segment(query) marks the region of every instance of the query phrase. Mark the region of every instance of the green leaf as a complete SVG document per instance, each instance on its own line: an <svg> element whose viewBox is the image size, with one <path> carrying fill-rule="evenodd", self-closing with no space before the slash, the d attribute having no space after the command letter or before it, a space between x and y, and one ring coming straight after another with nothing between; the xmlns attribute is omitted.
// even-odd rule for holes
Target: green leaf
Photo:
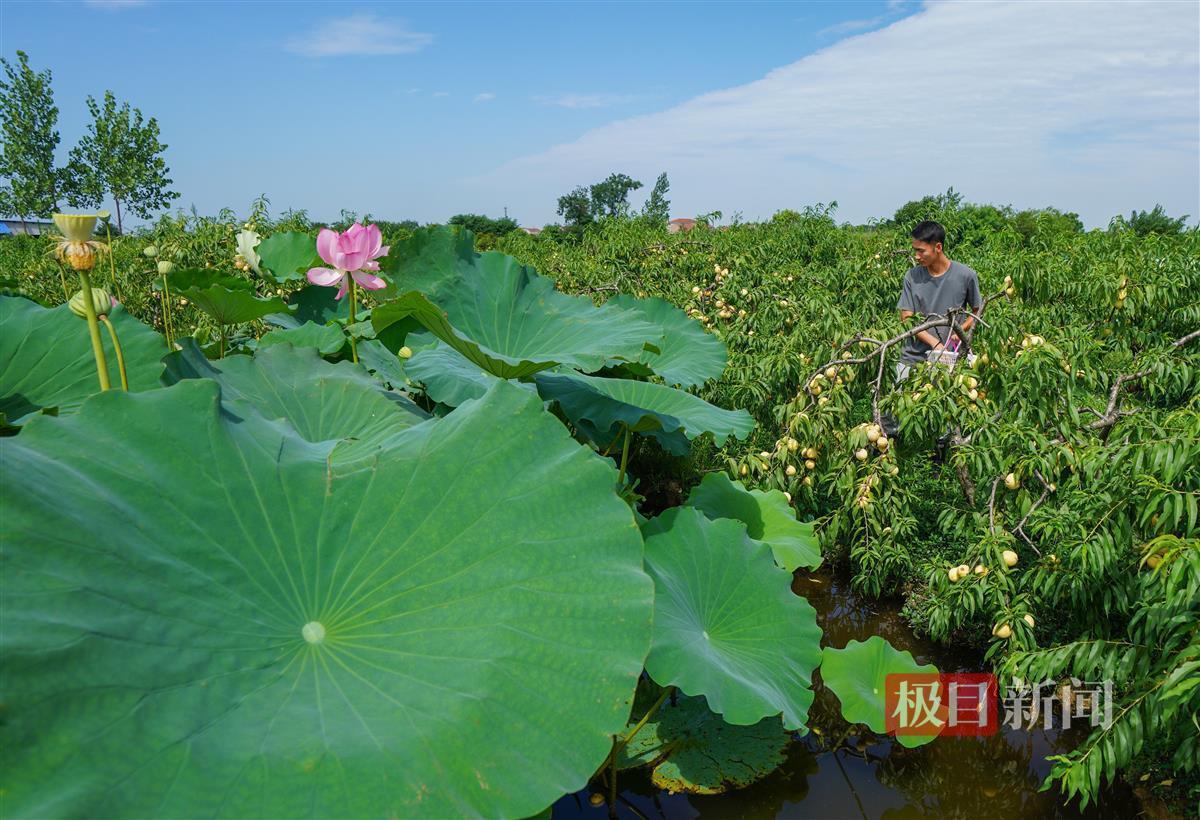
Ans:
<svg viewBox="0 0 1200 820"><path fill-rule="evenodd" d="M340 351L346 343L346 338L340 327L333 325L321 325L308 321L298 327L275 330L263 335L257 342L260 349L286 343L299 347L315 347L321 355L331 355Z"/></svg>
<svg viewBox="0 0 1200 820"><path fill-rule="evenodd" d="M403 364L397 356L380 341L376 340L367 340L358 343L357 349L360 363L380 381L398 390L405 387L407 378Z"/></svg>
<svg viewBox="0 0 1200 820"><path fill-rule="evenodd" d="M889 674L938 673L934 665L917 665L910 652L898 650L880 636L873 636L865 642L850 641L844 649L824 648L821 672L823 682L839 699L843 716L848 722L865 724L874 732L882 734L886 731L886 679ZM934 739L937 735L897 735L896 739L904 746L910 748L922 745Z"/></svg>
<svg viewBox="0 0 1200 820"><path fill-rule="evenodd" d="M269 315L263 318L270 324L285 328L295 328L309 321L321 325L326 324L335 319L346 321L349 317L349 299L336 300L337 288L320 286L309 284L287 295L286 300L291 312Z"/></svg>
<svg viewBox="0 0 1200 820"><path fill-rule="evenodd" d="M654 634L645 669L660 686L677 685L684 694L705 696L711 709L733 724L749 725L781 712L786 728L803 730L812 700L811 677L821 658L820 636L814 608L791 592L791 574L777 567L767 546L748 539L743 523L728 519L709 520L697 509L683 507L671 509L644 525L646 570L655 581Z"/></svg>
<svg viewBox="0 0 1200 820"><path fill-rule="evenodd" d="M269 270L274 280L279 283L303 280L309 268L326 266L317 253L315 238L301 232L285 232L271 235L262 240L256 248L260 258L260 266Z"/></svg>
<svg viewBox="0 0 1200 820"><path fill-rule="evenodd" d="M96 365L86 320L73 315L65 304L49 310L25 298L0 296L0 410L11 424L30 414L57 408L58 413L67 414L75 411L84 399L100 390ZM157 389L162 368L161 358L166 352L164 338L117 306L109 315L122 345L130 389L135 392ZM101 326L100 331L112 386L120 390L119 370L114 348L106 329Z"/></svg>
<svg viewBox="0 0 1200 820"><path fill-rule="evenodd" d="M539 373L535 378L540 394L546 399L558 402L564 413L573 421L587 420L599 431L614 430L623 424L635 432L658 430L669 433L679 430L691 441L706 433L711 433L719 446L730 436L745 440L754 426L754 420L745 410L729 411L715 406L694 395L660 384L624 379L614 379L562 373Z"/></svg>
<svg viewBox="0 0 1200 820"><path fill-rule="evenodd" d="M586 783L626 724L629 702L649 642L652 593L632 512L613 492L616 471L572 440L532 395L505 383L438 422L411 428L370 468L330 478L326 462L332 443L306 443L281 424L222 416L216 383L190 381L145 394L102 393L69 418L37 418L18 436L1 440L4 567L1 577L4 718L0 726L0 765L5 773L5 813L15 816L306 817L527 816Z"/></svg>
<svg viewBox="0 0 1200 820"><path fill-rule="evenodd" d="M405 365L405 371L412 380L423 384L427 395L435 401L455 408L468 400L478 398L485 394L492 384L499 380L496 376L478 367L448 345L439 343L416 351ZM534 392L533 385L515 382L519 387Z"/></svg>
<svg viewBox="0 0 1200 820"><path fill-rule="evenodd" d="M721 375L728 361L725 343L705 330L679 308L659 298L638 299L627 294L621 294L608 301L608 305L632 312L644 320L659 326L662 330L664 338L658 353L644 351L638 360L664 379L667 384L689 387L698 386Z"/></svg>
<svg viewBox="0 0 1200 820"><path fill-rule="evenodd" d="M433 333L484 369L503 378L518 378L561 363L589 373L603 368L609 360L637 361L648 343L657 346L662 342L663 329L638 318L635 313L612 306L596 307L588 298L556 292L553 281L499 252L475 253L471 233L439 225L418 232L393 247L381 266L392 283L384 294L401 296L376 308L372 318L377 332L404 316L414 315Z"/></svg>
<svg viewBox="0 0 1200 820"><path fill-rule="evenodd" d="M290 309L280 297L260 298L254 295L252 284L246 280L212 271L196 270L181 270L172 274L169 283L173 291L193 302L220 325L233 325L249 322L274 313L286 313Z"/></svg>
<svg viewBox="0 0 1200 820"><path fill-rule="evenodd" d="M655 786L673 793L716 794L745 787L767 776L784 762L786 748L791 738L777 717L767 718L751 726L737 726L726 723L708 709L702 698L681 698L676 706L665 703L622 751L617 761L619 768L655 764L651 779Z"/></svg>
<svg viewBox="0 0 1200 820"><path fill-rule="evenodd" d="M727 518L740 520L745 524L750 538L767 544L781 567L790 572L801 566L815 569L820 566L822 559L819 542L812 524L798 521L786 497L781 491L746 490L742 482L730 480L725 473L709 473L692 491L686 503L700 510L710 519Z"/></svg>
<svg viewBox="0 0 1200 820"><path fill-rule="evenodd" d="M166 357L165 383L172 384L185 379L209 378L221 385L223 405L237 417L252 415L288 421L305 442L341 442L331 456L332 463L349 464L374 455L398 435L430 417L408 399L384 389L360 367L344 361L334 365L322 359L313 348L296 349L285 343L259 350L254 356L233 356L209 362L189 338L183 342L183 349Z"/></svg>

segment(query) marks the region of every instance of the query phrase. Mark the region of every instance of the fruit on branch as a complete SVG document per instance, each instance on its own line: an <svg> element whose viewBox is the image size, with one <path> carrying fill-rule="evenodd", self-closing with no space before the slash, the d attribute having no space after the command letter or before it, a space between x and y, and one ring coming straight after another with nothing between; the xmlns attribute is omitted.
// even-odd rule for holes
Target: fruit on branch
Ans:
<svg viewBox="0 0 1200 820"><path fill-rule="evenodd" d="M948 578L951 583L956 583L960 578L959 572L957 567L953 567L948 570Z"/></svg>
<svg viewBox="0 0 1200 820"><path fill-rule="evenodd" d="M1019 557L1015 551L1011 550L1004 550L1002 554L1002 559L1006 567L1013 567L1018 563Z"/></svg>
<svg viewBox="0 0 1200 820"><path fill-rule="evenodd" d="M980 564L975 566L974 570L974 574L978 575L981 577L985 576L990 572L989 568L984 565Z"/></svg>
<svg viewBox="0 0 1200 820"><path fill-rule="evenodd" d="M957 568L959 576L964 578L970 575L971 571L969 566L965 564L960 564Z"/></svg>
<svg viewBox="0 0 1200 820"><path fill-rule="evenodd" d="M1031 614L1026 614L1022 617L1025 622L1031 629L1035 627L1035 620Z"/></svg>
<svg viewBox="0 0 1200 820"><path fill-rule="evenodd" d="M864 448L859 448L855 453L855 458L861 462L866 460L868 456L868 451Z"/></svg>
<svg viewBox="0 0 1200 820"><path fill-rule="evenodd" d="M1005 476L1004 481L1006 487L1010 490L1015 490L1021 485L1015 474L1010 472Z"/></svg>
<svg viewBox="0 0 1200 820"><path fill-rule="evenodd" d="M1011 637L1012 633L1011 627L1006 622L995 626L993 630L993 635L1002 639L1007 639Z"/></svg>
<svg viewBox="0 0 1200 820"><path fill-rule="evenodd" d="M796 475L797 471L794 465L789 464L785 469L785 473L788 477Z"/></svg>
<svg viewBox="0 0 1200 820"><path fill-rule="evenodd" d="M805 468L809 470L813 470L816 466L816 462L811 459L805 461Z"/></svg>

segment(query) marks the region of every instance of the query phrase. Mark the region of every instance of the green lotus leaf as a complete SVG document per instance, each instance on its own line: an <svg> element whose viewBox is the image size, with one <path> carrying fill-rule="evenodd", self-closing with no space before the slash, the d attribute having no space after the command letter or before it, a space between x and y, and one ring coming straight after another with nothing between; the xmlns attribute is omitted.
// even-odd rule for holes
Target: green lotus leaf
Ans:
<svg viewBox="0 0 1200 820"><path fill-rule="evenodd" d="M282 283L304 279L309 268L326 266L317 253L315 238L300 232L285 232L271 235L262 240L257 247L261 267L268 269L273 279L277 282Z"/></svg>
<svg viewBox="0 0 1200 820"><path fill-rule="evenodd" d="M376 308L373 319L377 331L405 316L415 316L433 333L484 369L503 378L518 378L561 363L589 373L603 368L608 360L636 361L645 351L648 342L657 351L663 340L662 328L639 318L635 313L612 306L596 307L589 298L556 292L553 282L501 252L475 253L471 232L441 226L424 229L396 245L380 265L392 284L384 293L398 297Z"/></svg>
<svg viewBox="0 0 1200 820"><path fill-rule="evenodd" d="M798 521L792 508L785 495L779 490L768 491L746 490L741 482L730 480L725 473L709 473L692 491L686 503L700 510L711 519L726 518L741 520L746 526L749 537L767 544L781 567L790 572L801 566L817 569L822 561L819 542L812 524Z"/></svg>
<svg viewBox="0 0 1200 820"><path fill-rule="evenodd" d="M337 288L320 286L309 284L287 295L286 299L290 312L267 315L264 319L267 323L284 328L294 328L310 321L322 326L334 319L349 320L349 299L336 300Z"/></svg>
<svg viewBox="0 0 1200 820"><path fill-rule="evenodd" d="M376 340L369 340L358 343L358 350L359 362L381 382L397 390L404 389L407 383L407 377L403 364L399 358L380 341Z"/></svg>
<svg viewBox="0 0 1200 820"><path fill-rule="evenodd" d="M405 365L405 372L412 380L423 384L427 395L435 401L455 408L468 400L481 397L499 377L481 369L448 345L439 342L423 349L417 349ZM514 382L523 389L534 391L533 385Z"/></svg>
<svg viewBox="0 0 1200 820"><path fill-rule="evenodd" d="M21 435L1 441L2 480L0 682L6 704L0 735L6 816L243 817L392 817L527 816L586 784L627 722L629 702L649 641L653 586L642 570L642 543L630 509L612 491L616 471L572 440L533 396L504 382L439 422L411 428L371 467L331 478L326 463L332 443L307 444L281 423L223 415L218 384L197 379L143 394L103 393L68 418L34 418Z"/></svg>
<svg viewBox="0 0 1200 820"><path fill-rule="evenodd" d="M743 523L730 519L710 520L693 507L672 508L643 526L646 570L654 580L656 589L653 639L645 667L650 676L661 686L675 685L687 695L704 695L711 709L735 725L752 725L769 716L782 714L784 726L790 729L804 729L813 694L811 688L812 672L821 661L820 630L813 607L790 591L791 574L777 567L767 546L749 539Z"/></svg>
<svg viewBox="0 0 1200 820"><path fill-rule="evenodd" d="M594 443L602 450L608 450L615 446L619 447L621 443L620 436L624 435L624 429L618 425L612 428L602 430L587 419L573 419L572 423L581 434ZM676 429L669 432L661 429L646 429L637 431L645 436L655 440L666 452L673 456L687 456L691 451L691 446L682 429Z"/></svg>
<svg viewBox="0 0 1200 820"><path fill-rule="evenodd" d="M754 427L754 419L744 410L730 411L719 408L694 395L663 385L642 381L585 376L581 374L539 373L535 378L540 393L545 399L556 401L571 421L584 420L591 422L598 431L616 430L622 423L635 432L661 430L666 433L681 431L691 440L705 433L711 433L718 444L722 446L730 435L744 440Z"/></svg>
<svg viewBox="0 0 1200 820"><path fill-rule="evenodd" d="M777 717L767 718L751 726L736 726L727 723L708 709L703 698L681 698L675 707L666 702L623 749L617 760L619 769L640 765L654 765L652 780L655 786L673 793L717 794L745 787L767 776L784 762L791 737Z"/></svg>
<svg viewBox="0 0 1200 820"><path fill-rule="evenodd" d="M210 362L191 340L182 341L183 349L166 356L164 381L170 385L186 379L209 378L221 384L223 405L239 418L253 413L267 419L286 419L306 442L341 442L330 458L341 466L371 456L400 433L430 418L407 398L385 390L361 368L346 361L331 365L312 348L297 349L285 343L259 350L254 356L234 356Z"/></svg>
<svg viewBox="0 0 1200 820"><path fill-rule="evenodd" d="M288 305L279 297L262 298L255 296L252 284L242 278L207 271L184 270L173 273L168 281L173 293L183 296L193 302L219 325L234 325L252 321L274 313L285 313L289 311Z"/></svg>
<svg viewBox="0 0 1200 820"><path fill-rule="evenodd" d="M346 338L340 327L333 325L322 325L308 321L296 327L275 330L263 335L257 342L260 349L286 343L298 347L314 347L323 355L331 355L340 351L346 343Z"/></svg>
<svg viewBox="0 0 1200 820"><path fill-rule="evenodd" d="M688 387L698 386L721 375L728 361L725 343L704 329L679 308L664 300L657 298L639 299L627 294L621 294L608 301L607 305L633 312L646 321L660 326L665 336L658 353L645 350L637 360L662 378L667 384Z"/></svg>
<svg viewBox="0 0 1200 820"><path fill-rule="evenodd" d="M21 297L0 296L0 409L11 424L18 423L27 415L54 408L61 414L73 413L84 399L100 390L87 322L71 313L65 304L49 310ZM130 391L156 390L162 370L161 358L166 352L164 338L117 306L108 315L117 331L124 354ZM121 383L116 355L107 331L101 327L101 339L105 350L111 385L119 389Z"/></svg>
<svg viewBox="0 0 1200 820"><path fill-rule="evenodd" d="M886 679L889 674L938 673L934 665L918 665L909 651L898 650L881 636L873 636L864 642L851 640L844 649L826 647L823 652L821 677L825 685L838 697L843 717L849 722L865 724L874 732L882 734L886 731ZM911 748L925 744L934 739L937 735L896 735L896 739L904 746Z"/></svg>

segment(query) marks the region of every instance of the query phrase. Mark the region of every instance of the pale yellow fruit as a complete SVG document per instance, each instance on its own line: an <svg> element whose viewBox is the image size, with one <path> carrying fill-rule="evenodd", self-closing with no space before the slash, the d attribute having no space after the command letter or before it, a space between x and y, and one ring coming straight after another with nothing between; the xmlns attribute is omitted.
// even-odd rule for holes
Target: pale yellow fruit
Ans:
<svg viewBox="0 0 1200 820"><path fill-rule="evenodd" d="M692 289L692 294L696 294L700 293L701 290L699 286L693 286Z"/></svg>
<svg viewBox="0 0 1200 820"><path fill-rule="evenodd" d="M833 379L837 376L837 372L836 368L831 366L824 371L824 375L829 379Z"/></svg>
<svg viewBox="0 0 1200 820"><path fill-rule="evenodd" d="M818 406L822 407L826 405L828 401L827 397L821 396L818 400Z"/></svg>
<svg viewBox="0 0 1200 820"><path fill-rule="evenodd" d="M960 577L966 577L970 575L971 571L969 566L965 564L960 564L957 568Z"/></svg>
<svg viewBox="0 0 1200 820"><path fill-rule="evenodd" d="M1023 615L1023 619L1031 629L1035 627L1035 621L1032 615L1028 614Z"/></svg>
<svg viewBox="0 0 1200 820"><path fill-rule="evenodd" d="M815 383L810 383L809 387L810 391L813 395L820 395L821 391L820 385Z"/></svg>
<svg viewBox="0 0 1200 820"><path fill-rule="evenodd" d="M1120 301L1126 299L1127 295L1127 291L1123 288L1118 291L1117 297Z"/></svg>
<svg viewBox="0 0 1200 820"><path fill-rule="evenodd" d="M871 443L875 443L880 437L881 433L877 428L873 427L867 430L867 438Z"/></svg>
<svg viewBox="0 0 1200 820"><path fill-rule="evenodd" d="M788 476L792 476L796 475L797 471L795 466L789 464L785 469L785 474Z"/></svg>
<svg viewBox="0 0 1200 820"><path fill-rule="evenodd" d="M792 495L788 492L784 492L785 497L789 503L792 501Z"/></svg>
<svg viewBox="0 0 1200 820"><path fill-rule="evenodd" d="M979 391L975 389L971 389L968 393L968 398L973 401L976 401L979 397Z"/></svg>
<svg viewBox="0 0 1200 820"><path fill-rule="evenodd" d="M810 459L805 461L805 468L809 470L813 470L816 466L816 462Z"/></svg>
<svg viewBox="0 0 1200 820"><path fill-rule="evenodd" d="M960 578L957 567L953 567L949 569L948 574L949 582L956 583Z"/></svg>
<svg viewBox="0 0 1200 820"><path fill-rule="evenodd" d="M899 472L898 466L894 465L889 469L889 475L893 476L897 476Z"/></svg>
<svg viewBox="0 0 1200 820"><path fill-rule="evenodd" d="M1010 568L1014 566L1018 563L1019 557L1015 551L1011 550L1005 550L1002 554L1002 559L1005 565Z"/></svg>
<svg viewBox="0 0 1200 820"><path fill-rule="evenodd" d="M768 451L761 451L759 455L764 459L770 459L772 454Z"/></svg>
<svg viewBox="0 0 1200 820"><path fill-rule="evenodd" d="M740 295L744 297L748 296L749 292L748 289L744 288L740 290Z"/></svg>
<svg viewBox="0 0 1200 820"><path fill-rule="evenodd" d="M1011 627L1006 623L995 625L992 633L997 637L1003 639L1007 639L1011 637L1012 633Z"/></svg>
<svg viewBox="0 0 1200 820"><path fill-rule="evenodd" d="M852 355L848 350L841 355L842 360L848 360L852 358Z"/></svg>
<svg viewBox="0 0 1200 820"><path fill-rule="evenodd" d="M590 806L597 807L604 805L606 799L599 793L592 793L589 798Z"/></svg>
<svg viewBox="0 0 1200 820"><path fill-rule="evenodd" d="M1048 562L1053 564L1058 563L1058 559L1055 553L1049 553L1046 557Z"/></svg>
<svg viewBox="0 0 1200 820"><path fill-rule="evenodd" d="M813 483L811 476L805 476L802 481L802 485L811 487Z"/></svg>
<svg viewBox="0 0 1200 820"><path fill-rule="evenodd" d="M1006 487L1011 490L1015 490L1019 487L1020 483L1015 474L1010 473L1005 476L1004 482Z"/></svg>
<svg viewBox="0 0 1200 820"><path fill-rule="evenodd" d="M870 502L869 497L863 496L857 499L857 506L861 509L865 509L870 506Z"/></svg>
<svg viewBox="0 0 1200 820"><path fill-rule="evenodd" d="M974 567L974 574L981 576L986 576L989 572L989 568L981 564Z"/></svg>
<svg viewBox="0 0 1200 820"><path fill-rule="evenodd" d="M864 448L859 448L855 453L855 458L860 461L865 461L868 456L868 451Z"/></svg>
<svg viewBox="0 0 1200 820"><path fill-rule="evenodd" d="M743 464L740 469L740 476L744 476L748 475L748 469L747 465Z"/></svg>
<svg viewBox="0 0 1200 820"><path fill-rule="evenodd" d="M1162 559L1159 554L1153 554L1147 558L1146 563L1148 567L1153 570L1157 568L1161 563Z"/></svg>
<svg viewBox="0 0 1200 820"><path fill-rule="evenodd" d="M1006 288L1005 292L1008 297L1011 298L1015 297L1016 292L1014 287L1010 286Z"/></svg>
<svg viewBox="0 0 1200 820"><path fill-rule="evenodd" d="M968 377L966 380L967 387L973 390L974 389L978 388L979 382L975 377Z"/></svg>
<svg viewBox="0 0 1200 820"><path fill-rule="evenodd" d="M789 438L787 441L787 449L791 452L796 452L799 446L798 442L793 438Z"/></svg>

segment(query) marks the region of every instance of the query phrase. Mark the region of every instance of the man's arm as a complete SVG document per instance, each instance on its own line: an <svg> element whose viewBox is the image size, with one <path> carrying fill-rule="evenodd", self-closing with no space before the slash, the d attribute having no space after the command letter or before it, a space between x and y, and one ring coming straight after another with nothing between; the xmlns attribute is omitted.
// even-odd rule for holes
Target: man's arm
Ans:
<svg viewBox="0 0 1200 820"><path fill-rule="evenodd" d="M939 349L944 346L940 339L928 330L922 330L916 334L916 338L935 349ZM915 315L913 310L901 309L900 311L901 321L906 322Z"/></svg>

